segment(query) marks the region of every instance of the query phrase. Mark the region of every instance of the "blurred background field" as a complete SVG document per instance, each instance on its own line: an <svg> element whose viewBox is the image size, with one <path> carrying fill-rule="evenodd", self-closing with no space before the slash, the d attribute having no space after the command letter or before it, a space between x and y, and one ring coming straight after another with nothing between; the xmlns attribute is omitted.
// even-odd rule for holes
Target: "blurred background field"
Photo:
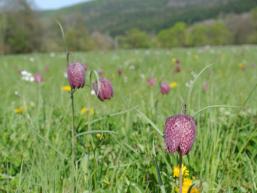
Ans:
<svg viewBox="0 0 257 193"><path fill-rule="evenodd" d="M125 48L160 48L187 47L209 45L257 44L257 4L256 0L217 0L213 1L201 0L161 0L157 1L153 0L94 0L85 2L64 8L49 10L40 8L40 6L49 4L55 1L48 1L37 0L33 1L19 0L0 0L0 7L1 11L0 18L0 53L7 53L42 52L63 51L64 46L58 26L55 21L61 22L65 30L67 43L70 50L75 51L102 50Z"/></svg>
<svg viewBox="0 0 257 193"><path fill-rule="evenodd" d="M184 158L189 186L195 184L195 189L190 192L248 193L257 191L257 111L256 98L257 76L257 2L253 0L217 0L213 1L199 0L107 0L94 0L58 9L41 9L39 0L34 1L16 0L0 0L0 82L0 193L46 193L73 193L75 185L78 193L125 193L143 192L141 193L178 192L178 183L176 169L179 156L166 153L162 132L167 117L181 112L184 102L188 107L188 114L193 115L197 123L197 132L196 141L189 155ZM70 61L87 64L86 87L75 93L75 107L77 138L78 142L77 151L78 168L75 172L72 167L71 152L71 114L70 89L66 74L66 46L71 52ZM100 75L108 78L112 83L114 90L114 96L110 101L102 102L92 93L89 73L93 69ZM168 83L172 91L167 95L161 95L160 90L160 82ZM66 45L63 39L57 22L62 24L65 35ZM40 75L40 79L36 82L35 75ZM77 176L74 184L73 173ZM154 85L149 85L149 80L153 81Z"/></svg>

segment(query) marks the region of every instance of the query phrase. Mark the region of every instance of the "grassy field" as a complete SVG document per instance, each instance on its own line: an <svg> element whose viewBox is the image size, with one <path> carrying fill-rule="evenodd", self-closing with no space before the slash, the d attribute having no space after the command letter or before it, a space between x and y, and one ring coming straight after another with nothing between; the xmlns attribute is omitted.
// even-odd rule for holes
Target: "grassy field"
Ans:
<svg viewBox="0 0 257 193"><path fill-rule="evenodd" d="M62 87L69 84L63 74L66 70L65 53L38 54L9 56L1 56L0 90L0 193L72 193L75 185L78 193L102 193L131 192L154 193L161 192L162 182L164 186L163 192L175 192L178 182L174 174L174 168L178 163L178 155L166 153L162 135L165 120L169 116L180 113L182 105L186 103L188 107L188 114L193 115L197 122L197 137L190 154L182 159L189 172L188 178L192 179L199 192L222 192L226 193L249 192L257 192L257 111L256 94L257 72L257 47L245 46L241 47L227 47L165 50L139 50L104 52L73 53L70 60L88 64L89 70L102 70L105 76L113 82L114 96L110 101L104 102L99 101L96 96L91 95L89 73L87 73L87 86L75 93L75 105L77 136L77 153L78 167L75 171L72 166L71 155L71 105L69 95ZM41 84L21 80L20 70L26 70L33 73L40 72L45 81ZM159 85L160 81L176 82L177 86L167 95L161 95ZM174 73L176 57L181 61L181 73ZM150 77L154 77L158 80L154 87L149 87L146 80ZM119 68L124 69L121 77L116 73Z"/></svg>

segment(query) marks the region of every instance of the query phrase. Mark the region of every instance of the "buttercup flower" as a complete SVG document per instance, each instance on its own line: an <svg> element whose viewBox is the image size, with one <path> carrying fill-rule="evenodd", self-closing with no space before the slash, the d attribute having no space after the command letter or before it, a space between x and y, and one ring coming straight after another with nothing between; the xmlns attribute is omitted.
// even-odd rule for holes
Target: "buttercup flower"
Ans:
<svg viewBox="0 0 257 193"><path fill-rule="evenodd" d="M241 70L245 70L246 69L246 65L242 63L241 64L240 62L239 67Z"/></svg>
<svg viewBox="0 0 257 193"><path fill-rule="evenodd" d="M171 82L169 85L171 89L172 87L172 89L177 87L177 82Z"/></svg>
<svg viewBox="0 0 257 193"><path fill-rule="evenodd" d="M112 85L110 81L104 78L100 78L98 82L99 83L95 82L93 85L93 88L95 92L95 93L99 99L99 100L103 101L111 99L113 96L113 90Z"/></svg>
<svg viewBox="0 0 257 193"><path fill-rule="evenodd" d="M191 179L189 178L184 178L183 181L182 189L182 193L188 193L189 189L192 185L193 184ZM190 191L190 193L200 193L200 190L195 187L192 187ZM179 192L179 188L177 187L175 188L176 192Z"/></svg>
<svg viewBox="0 0 257 193"><path fill-rule="evenodd" d="M84 107L80 110L80 114L83 114L87 112L87 108L85 107Z"/></svg>
<svg viewBox="0 0 257 193"><path fill-rule="evenodd" d="M97 133L96 136L98 140L100 140L104 139L104 135L100 133Z"/></svg>
<svg viewBox="0 0 257 193"><path fill-rule="evenodd" d="M62 90L66 92L70 92L71 90L71 86L67 85L65 86L64 87L63 85Z"/></svg>
<svg viewBox="0 0 257 193"><path fill-rule="evenodd" d="M168 152L173 153L177 151L182 155L184 155L188 154L192 147L193 143L195 139L196 129L196 125L194 120L191 116L185 115L177 115L167 118L167 119L165 123L164 134L164 138L166 146Z"/></svg>
<svg viewBox="0 0 257 193"><path fill-rule="evenodd" d="M83 88L85 83L85 66L79 63L78 63L69 64L69 65L67 69L68 80L71 87L71 88L76 89Z"/></svg>
<svg viewBox="0 0 257 193"><path fill-rule="evenodd" d="M164 82L160 84L160 90L161 94L165 95L169 93L170 92L170 88L169 84L168 84Z"/></svg>
<svg viewBox="0 0 257 193"><path fill-rule="evenodd" d="M23 107L17 107L19 108L15 108L15 113L17 114L21 114L25 112L25 108Z"/></svg>
<svg viewBox="0 0 257 193"><path fill-rule="evenodd" d="M175 166L174 168L173 166L173 177L179 177L180 170L179 166ZM183 176L186 176L184 177L189 176L189 171L186 166L182 165L182 172Z"/></svg>
<svg viewBox="0 0 257 193"><path fill-rule="evenodd" d="M88 113L90 115L94 115L95 112L93 107L88 108L84 107L82 109L81 107L80 114L82 115L86 113Z"/></svg>
<svg viewBox="0 0 257 193"><path fill-rule="evenodd" d="M192 184L192 180L189 178L184 178L183 181L183 186L186 187L190 187Z"/></svg>

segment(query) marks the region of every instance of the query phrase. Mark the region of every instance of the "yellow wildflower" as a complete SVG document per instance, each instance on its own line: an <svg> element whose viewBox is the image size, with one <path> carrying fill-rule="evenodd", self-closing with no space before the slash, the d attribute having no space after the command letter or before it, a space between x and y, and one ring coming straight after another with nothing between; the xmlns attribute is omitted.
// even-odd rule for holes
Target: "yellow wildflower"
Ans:
<svg viewBox="0 0 257 193"><path fill-rule="evenodd" d="M179 177L180 170L179 166L175 166L173 169L173 177ZM186 166L182 165L182 170L183 176L189 176L189 172Z"/></svg>
<svg viewBox="0 0 257 193"><path fill-rule="evenodd" d="M21 107L17 107L19 108L15 108L15 113L17 114L21 114L25 112L25 108Z"/></svg>
<svg viewBox="0 0 257 193"><path fill-rule="evenodd" d="M94 115L95 112L93 107L92 106L89 110L89 115Z"/></svg>
<svg viewBox="0 0 257 193"><path fill-rule="evenodd" d="M190 192L191 193L200 193L200 190L194 187L193 187Z"/></svg>
<svg viewBox="0 0 257 193"><path fill-rule="evenodd" d="M82 115L86 113L88 113L90 115L94 115L95 112L93 107L88 108L84 107L82 109L81 107L80 114Z"/></svg>
<svg viewBox="0 0 257 193"><path fill-rule="evenodd" d="M177 59L176 58L172 58L172 63L175 64L176 64Z"/></svg>
<svg viewBox="0 0 257 193"><path fill-rule="evenodd" d="M64 87L63 85L62 90L66 92L70 92L71 91L71 87L68 85L65 86Z"/></svg>
<svg viewBox="0 0 257 193"><path fill-rule="evenodd" d="M172 82L169 84L170 88L176 88L177 86L177 82L173 81L175 82Z"/></svg>
<svg viewBox="0 0 257 193"><path fill-rule="evenodd" d="M96 134L97 139L101 140L104 139L104 135L99 133Z"/></svg>
<svg viewBox="0 0 257 193"><path fill-rule="evenodd" d="M189 188L192 186L192 180L189 178L184 178L183 181L182 189L182 193L188 193ZM190 193L200 193L200 190L195 187L193 187L192 189L191 187ZM179 187L176 187L176 192L179 192Z"/></svg>
<svg viewBox="0 0 257 193"><path fill-rule="evenodd" d="M80 114L85 114L87 112L87 108L86 107L83 107L82 109L81 107Z"/></svg>
<svg viewBox="0 0 257 193"><path fill-rule="evenodd" d="M183 187L190 187L192 184L192 180L189 178L184 178L183 181Z"/></svg>
<svg viewBox="0 0 257 193"><path fill-rule="evenodd" d="M243 70L245 69L246 65L242 63L240 63L239 66L240 69Z"/></svg>

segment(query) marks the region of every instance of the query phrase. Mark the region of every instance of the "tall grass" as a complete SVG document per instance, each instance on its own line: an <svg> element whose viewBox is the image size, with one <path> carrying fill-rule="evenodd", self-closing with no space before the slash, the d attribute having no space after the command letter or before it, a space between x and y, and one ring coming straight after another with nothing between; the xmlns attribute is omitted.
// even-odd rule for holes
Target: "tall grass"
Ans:
<svg viewBox="0 0 257 193"><path fill-rule="evenodd" d="M78 53L72 55L72 59L87 63L92 69L103 69L108 78L112 80L115 94L113 100L102 103L94 96L89 95L91 89L87 88L76 94L76 119L78 123L77 130L77 155L80 160L76 174L78 192L82 193L89 192L105 193L120 192L159 192L164 189L168 192L175 192L176 180L172 176L172 167L177 165L178 156L166 154L162 136L164 122L167 116L180 112L182 103L187 100L188 88L185 84L193 79L192 73L197 74L206 66L211 65L196 81L190 95L190 114L195 116L197 123L197 134L196 141L191 152L183 161L189 169L191 175L203 186L203 192L257 192L257 170L256 163L257 159L256 100L256 90L252 91L257 81L257 68L251 65L257 62L257 47L242 46L244 47L227 47L188 49L160 50L142 50ZM70 170L70 126L69 121L70 109L69 94L61 90L62 86L68 84L63 75L66 69L65 60L65 55L57 53L54 57L47 54L37 54L13 56L1 56L0 87L0 187L0 192L60 192L67 193L73 191L73 177ZM154 76L159 80L178 82L178 87L172 90L168 96L159 96L159 85L149 89L143 77ZM42 85L22 81L18 72L21 68L31 71L42 71L45 81ZM182 63L182 72L177 74L173 72L175 66L172 62L172 58L179 58ZM79 110L84 106L94 107L95 115L85 114L81 115ZM24 106L27 110L22 114L15 114L14 109L19 106ZM202 85L207 80L210 87L207 92L203 92ZM115 71L120 67L124 69L124 75L119 77ZM247 64L245 71L240 70L239 63ZM160 188L158 169L163 184ZM44 72L45 64L49 66L49 72ZM31 56L35 61L30 61ZM19 94L15 95L16 90Z"/></svg>

